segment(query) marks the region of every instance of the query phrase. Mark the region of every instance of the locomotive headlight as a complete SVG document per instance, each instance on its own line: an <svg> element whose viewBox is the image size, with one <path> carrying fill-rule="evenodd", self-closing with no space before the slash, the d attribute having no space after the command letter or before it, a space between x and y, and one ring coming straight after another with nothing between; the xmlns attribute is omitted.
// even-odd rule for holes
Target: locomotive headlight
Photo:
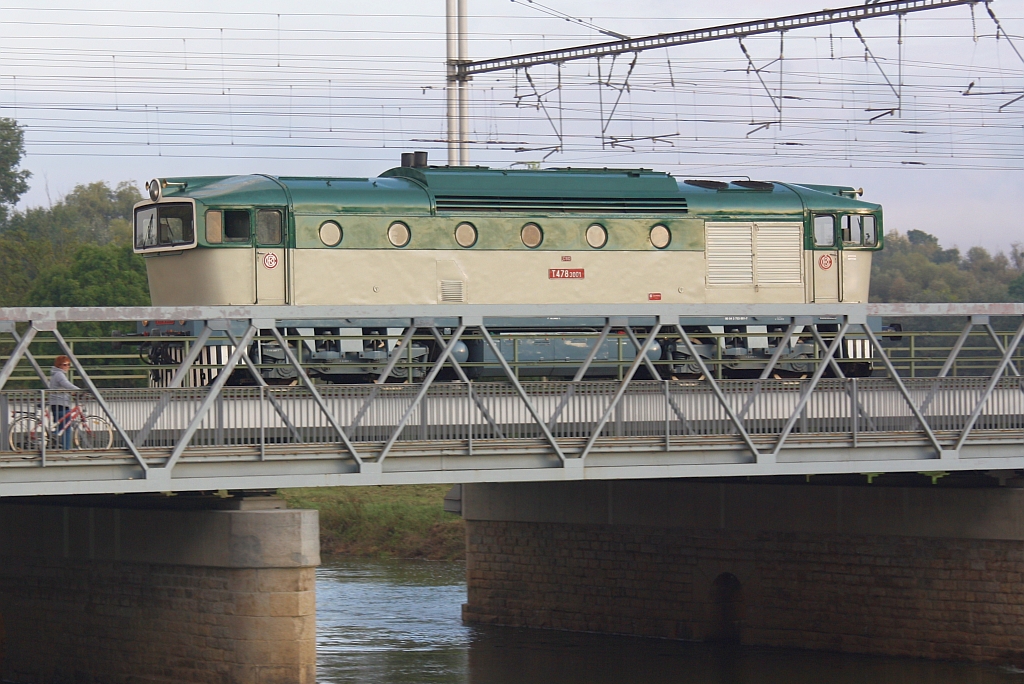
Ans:
<svg viewBox="0 0 1024 684"><path fill-rule="evenodd" d="M147 189L150 197L153 202L157 202L161 199L162 193L162 185L159 179L153 179L147 183Z"/></svg>

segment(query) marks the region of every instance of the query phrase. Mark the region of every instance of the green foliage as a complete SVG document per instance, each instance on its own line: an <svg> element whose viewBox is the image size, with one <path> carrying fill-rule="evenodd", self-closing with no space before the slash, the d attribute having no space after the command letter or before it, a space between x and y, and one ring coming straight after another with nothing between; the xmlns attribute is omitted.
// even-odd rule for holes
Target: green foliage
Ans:
<svg viewBox="0 0 1024 684"><path fill-rule="evenodd" d="M1008 284L1008 293L1012 301L1019 302L1024 302L1024 272Z"/></svg>
<svg viewBox="0 0 1024 684"><path fill-rule="evenodd" d="M911 230L905 236L895 232L886 235L885 249L874 254L872 267L871 302L990 302L1009 301L1016 297L1020 300L1020 292L1024 287L1024 253L1020 244L1014 244L1009 257L1001 252L993 256L982 247L971 247L964 258L958 248L942 249L936 236L917 230Z"/></svg>
<svg viewBox="0 0 1024 684"><path fill-rule="evenodd" d="M30 171L18 169L24 153L24 132L14 119L6 118L0 118L0 214L5 216L9 207L13 206L28 189L27 179L31 176Z"/></svg>
<svg viewBox="0 0 1024 684"><path fill-rule="evenodd" d="M462 518L443 511L443 499L450 485L380 486L280 490L279 494L291 508L312 508L320 511L321 550L325 554L341 554L371 557L423 558L433 560L452 560L465 558L465 527Z"/></svg>
<svg viewBox="0 0 1024 684"><path fill-rule="evenodd" d="M150 302L144 259L133 254L130 246L109 243L105 245L83 244L75 252L70 264L61 263L53 265L41 273L35 280L28 296L29 301L35 306L147 306Z"/></svg>
<svg viewBox="0 0 1024 684"><path fill-rule="evenodd" d="M0 227L0 306L68 306L137 305L149 303L144 260L130 252L132 205L142 197L132 184L125 182L113 188L102 182L78 186L67 196L49 208L33 208L10 215Z"/></svg>

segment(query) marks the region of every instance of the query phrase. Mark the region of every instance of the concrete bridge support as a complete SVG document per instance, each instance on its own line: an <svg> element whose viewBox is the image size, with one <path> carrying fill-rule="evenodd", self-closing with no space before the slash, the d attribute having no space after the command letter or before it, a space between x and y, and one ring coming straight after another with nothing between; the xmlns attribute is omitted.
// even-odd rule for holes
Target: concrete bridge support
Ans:
<svg viewBox="0 0 1024 684"><path fill-rule="evenodd" d="M284 510L280 501L271 497L225 499L217 510L170 510L152 505L191 507L182 499L113 497L88 505L70 496L66 505L0 503L0 615L6 631L6 648L0 651L0 680L38 684L57 682L159 684L178 682L230 684L315 682L315 568L319 563L318 519L316 511Z"/></svg>
<svg viewBox="0 0 1024 684"><path fill-rule="evenodd" d="M735 641L751 644L944 659L961 659L1022 665L1024 655L1024 490L1004 487L975 489L713 483L686 481L619 481L603 482L465 485L462 494L462 512L468 523L468 599L462 614L470 622L686 639Z"/></svg>

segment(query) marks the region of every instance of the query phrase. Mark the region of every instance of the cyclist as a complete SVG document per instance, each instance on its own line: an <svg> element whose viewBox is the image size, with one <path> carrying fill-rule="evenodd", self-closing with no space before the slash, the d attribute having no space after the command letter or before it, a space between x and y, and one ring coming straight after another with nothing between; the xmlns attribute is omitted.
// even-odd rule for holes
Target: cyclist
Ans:
<svg viewBox="0 0 1024 684"><path fill-rule="evenodd" d="M59 432L63 430L61 437L61 445L64 450L71 450L72 430L68 429L63 419L69 410L72 404L70 395L64 392L52 392L49 396L49 402L54 421L55 430ZM67 373L71 365L69 357L65 355L58 355L54 360L54 364L51 370L48 388L52 390L76 390L80 389L68 380Z"/></svg>

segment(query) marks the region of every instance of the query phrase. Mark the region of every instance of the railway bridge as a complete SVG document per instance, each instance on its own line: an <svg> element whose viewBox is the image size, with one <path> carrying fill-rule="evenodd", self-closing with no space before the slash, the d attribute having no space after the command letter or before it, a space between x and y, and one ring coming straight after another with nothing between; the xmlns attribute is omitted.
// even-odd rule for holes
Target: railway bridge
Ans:
<svg viewBox="0 0 1024 684"><path fill-rule="evenodd" d="M319 562L316 512L284 510L272 493L282 487L452 483L448 505L467 519L469 597L463 613L469 621L1013 663L1024 660L1024 487L1024 382L1021 377L1024 304L663 305L616 306L240 307L0 310L0 518L0 614L6 622L8 660L0 672L15 681L46 681L81 671L105 680L315 681L315 617L311 572ZM49 415L45 368L57 353L70 356L78 394L67 441ZM309 356L340 329L351 331L359 357L361 384L326 384L325 361ZM530 360L517 339L577 351ZM124 345L165 349L147 367L130 361ZM146 336L81 336L141 322ZM472 361L460 352L468 341L488 353ZM152 336L161 321L178 334Z"/></svg>

